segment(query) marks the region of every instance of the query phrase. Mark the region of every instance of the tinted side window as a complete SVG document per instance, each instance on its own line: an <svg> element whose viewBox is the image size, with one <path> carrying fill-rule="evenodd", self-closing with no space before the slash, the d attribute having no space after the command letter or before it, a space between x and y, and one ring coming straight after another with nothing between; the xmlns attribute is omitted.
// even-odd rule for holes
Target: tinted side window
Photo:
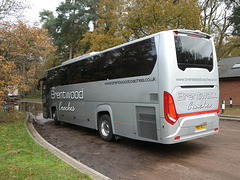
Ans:
<svg viewBox="0 0 240 180"><path fill-rule="evenodd" d="M130 77L147 75L151 74L156 62L157 57L155 43L153 38L149 39L132 44L97 55L77 62L56 68L48 71L48 78L47 82L49 87L61 85L64 85L80 83L97 81L102 80L122 78Z"/></svg>
<svg viewBox="0 0 240 180"><path fill-rule="evenodd" d="M101 72L103 76L100 76L102 77L97 80L115 79L120 78L122 77L121 73L122 69L121 71L122 52L120 48L104 53L101 58L100 60L99 58L99 72Z"/></svg>
<svg viewBox="0 0 240 180"><path fill-rule="evenodd" d="M104 53L103 56L99 62L99 70L104 73L104 78L103 76L101 80L122 78L140 76L152 74L151 73L155 65L157 57L155 43L154 38L150 38L152 39L149 39L132 44Z"/></svg>
<svg viewBox="0 0 240 180"><path fill-rule="evenodd" d="M78 61L81 63L78 65L76 65L81 67L82 75L80 79L78 79L78 83L85 82L89 82L96 81L97 75L96 75L98 71L98 63L97 58L92 57L81 61ZM76 73L78 73L77 71Z"/></svg>
<svg viewBox="0 0 240 180"><path fill-rule="evenodd" d="M126 46L122 48L122 77L129 77L147 75L151 74L152 71L156 62L157 57L155 43L153 38L152 38L137 43Z"/></svg>

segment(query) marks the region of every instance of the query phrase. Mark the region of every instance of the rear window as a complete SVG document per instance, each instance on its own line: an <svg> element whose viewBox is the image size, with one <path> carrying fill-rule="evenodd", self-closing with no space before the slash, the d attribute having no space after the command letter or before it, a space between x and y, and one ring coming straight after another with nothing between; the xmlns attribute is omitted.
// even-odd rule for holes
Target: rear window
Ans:
<svg viewBox="0 0 240 180"><path fill-rule="evenodd" d="M209 70L210 72L213 68L213 55L212 44L210 40L196 37L184 36L175 36L175 42L177 58L178 65L179 69L183 70L183 71L187 68L204 68Z"/></svg>

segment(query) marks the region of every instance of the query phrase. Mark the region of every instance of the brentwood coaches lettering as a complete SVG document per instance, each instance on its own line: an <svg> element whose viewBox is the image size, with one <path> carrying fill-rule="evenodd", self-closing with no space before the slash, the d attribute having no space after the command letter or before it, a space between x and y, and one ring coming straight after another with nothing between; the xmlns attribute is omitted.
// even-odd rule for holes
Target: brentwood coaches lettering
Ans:
<svg viewBox="0 0 240 180"><path fill-rule="evenodd" d="M205 100L218 99L218 94L215 92L201 92L193 93L179 92L178 95L177 101L181 101L180 102L191 100L190 101L187 106L187 110L195 110L200 109L198 110L204 109L208 109L212 107L212 105L211 101L208 102ZM199 102L197 103L193 100L204 100L203 102Z"/></svg>
<svg viewBox="0 0 240 180"><path fill-rule="evenodd" d="M202 92L193 93L179 92L178 95L178 99L176 100L180 101L189 100L194 100L209 99L213 99L218 98L218 96L216 92L204 92L200 93Z"/></svg>
<svg viewBox="0 0 240 180"><path fill-rule="evenodd" d="M58 99L65 100L78 100L78 99L82 100L83 98L83 87L81 90L69 91L55 91L55 89L51 89L51 99L56 99L60 100ZM59 111L69 111L74 112L76 108L74 108L76 107L71 105L71 102L64 102L60 101L58 107Z"/></svg>
<svg viewBox="0 0 240 180"><path fill-rule="evenodd" d="M75 100L73 99L77 100L80 99L81 101L84 97L83 96L83 87L81 90L69 91L61 91L57 92L59 91L56 92L53 88L51 91L51 99L56 99L54 98L61 99L70 99Z"/></svg>

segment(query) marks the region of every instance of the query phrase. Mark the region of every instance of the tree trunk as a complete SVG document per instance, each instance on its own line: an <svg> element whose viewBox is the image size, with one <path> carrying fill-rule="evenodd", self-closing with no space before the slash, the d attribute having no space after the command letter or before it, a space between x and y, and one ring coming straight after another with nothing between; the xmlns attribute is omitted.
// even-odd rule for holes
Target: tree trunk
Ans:
<svg viewBox="0 0 240 180"><path fill-rule="evenodd" d="M23 76L23 88L24 86L25 88L25 78L26 80L25 75L25 62L23 62L23 72L22 70ZM25 92L24 88L22 90L22 98L26 97L25 96Z"/></svg>
<svg viewBox="0 0 240 180"><path fill-rule="evenodd" d="M69 56L69 60L72 59L73 55L73 43L70 43Z"/></svg>

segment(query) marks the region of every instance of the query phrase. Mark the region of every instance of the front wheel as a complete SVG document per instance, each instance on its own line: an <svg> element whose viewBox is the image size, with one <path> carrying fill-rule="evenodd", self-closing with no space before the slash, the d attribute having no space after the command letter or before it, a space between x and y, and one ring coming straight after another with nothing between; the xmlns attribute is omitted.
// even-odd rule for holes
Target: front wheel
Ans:
<svg viewBox="0 0 240 180"><path fill-rule="evenodd" d="M109 142L114 140L113 130L112 129L111 120L109 116L110 115L105 115L107 114L103 115L102 115L99 120L99 125L98 130L100 135L103 140Z"/></svg>
<svg viewBox="0 0 240 180"><path fill-rule="evenodd" d="M56 110L54 108L52 116L54 121L55 126L56 125L60 125L60 122L58 118Z"/></svg>

